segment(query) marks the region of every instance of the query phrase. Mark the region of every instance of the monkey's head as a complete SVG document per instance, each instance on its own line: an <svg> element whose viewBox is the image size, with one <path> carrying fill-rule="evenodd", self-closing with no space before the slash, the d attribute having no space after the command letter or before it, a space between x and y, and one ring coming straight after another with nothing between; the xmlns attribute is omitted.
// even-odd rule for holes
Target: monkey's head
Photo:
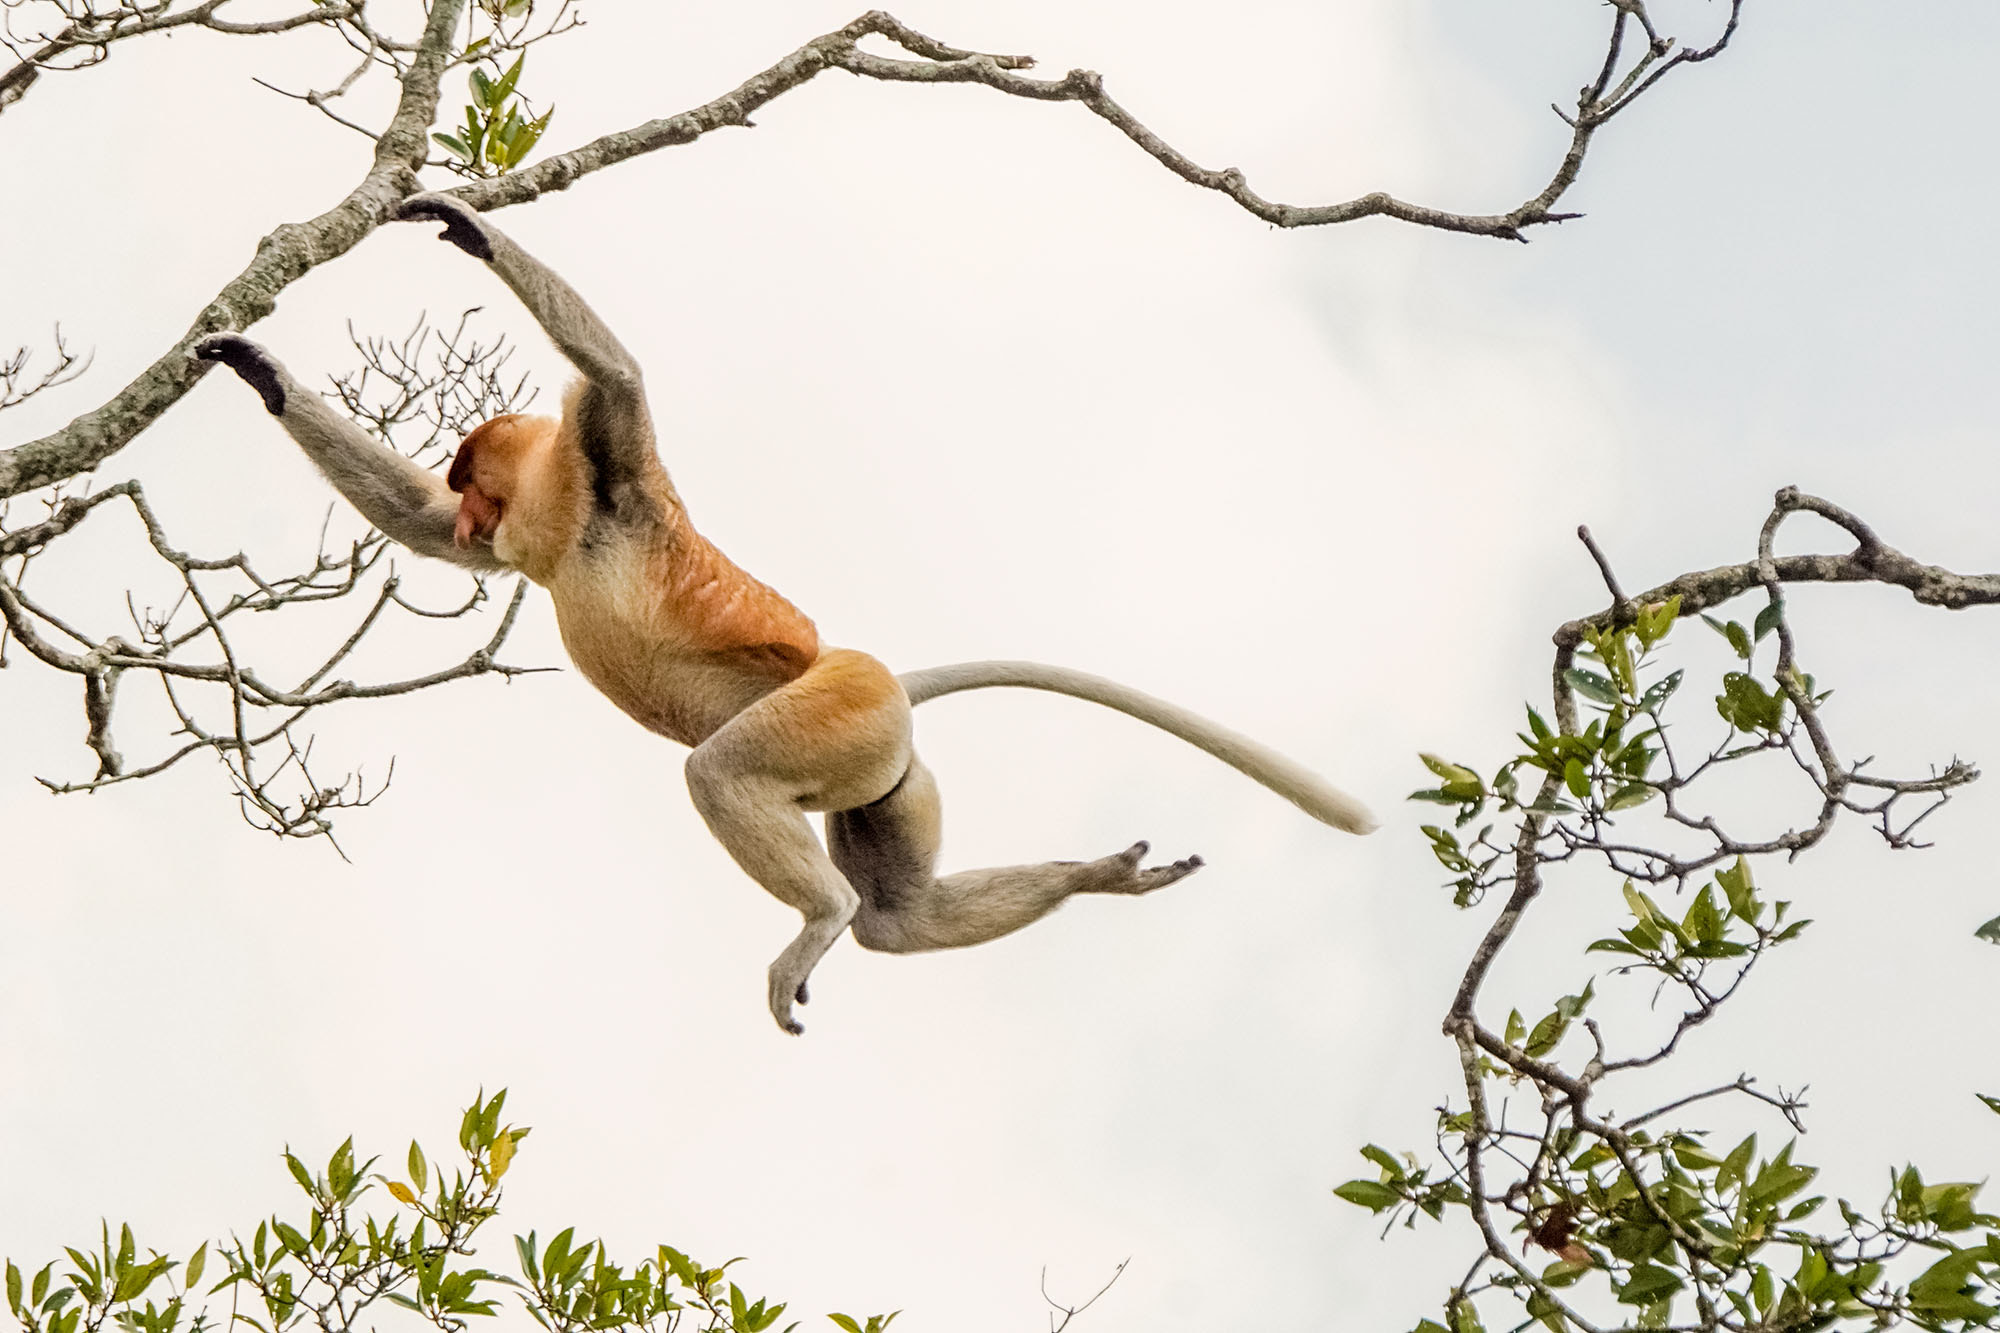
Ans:
<svg viewBox="0 0 2000 1333"><path fill-rule="evenodd" d="M461 497L454 530L454 543L463 550L478 542L489 544L499 560L536 578L545 573L568 545L570 524L562 521L565 488L556 474L554 457L558 423L550 418L506 414L484 422L464 437L446 477L450 489Z"/></svg>

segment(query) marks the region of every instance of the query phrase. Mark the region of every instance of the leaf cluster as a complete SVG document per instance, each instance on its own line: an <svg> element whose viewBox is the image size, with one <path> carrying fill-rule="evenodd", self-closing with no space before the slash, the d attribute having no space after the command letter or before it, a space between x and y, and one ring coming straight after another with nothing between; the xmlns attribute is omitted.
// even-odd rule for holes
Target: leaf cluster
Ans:
<svg viewBox="0 0 2000 1333"><path fill-rule="evenodd" d="M463 107L463 124L452 132L433 132L432 139L452 156L443 164L464 177L481 178L503 175L521 164L545 132L554 114L554 106L536 116L517 90L527 55L522 51L505 71L495 77L476 65L469 72L470 101Z"/></svg>
<svg viewBox="0 0 2000 1333"><path fill-rule="evenodd" d="M98 1333L108 1324L124 1333L225 1333L239 1323L255 1333L364 1333L396 1310L443 1333L463 1333L472 1319L496 1316L506 1303L517 1304L549 1333L768 1333L787 1307L755 1295L724 1275L739 1259L711 1267L666 1244L638 1265L620 1265L600 1241L580 1239L567 1227L542 1246L533 1230L513 1240L519 1276L504 1275L469 1262L475 1236L499 1211L503 1181L530 1130L504 1121L505 1090L475 1099L462 1116L457 1140L461 1159L448 1173L437 1169L414 1139L405 1156L406 1181L378 1173L376 1156L357 1161L351 1137L317 1171L288 1149L282 1158L305 1203L298 1213L261 1218L248 1236L201 1244L183 1260L159 1251L140 1251L129 1226L101 1228L100 1242L26 1273L11 1259L4 1266L7 1307L23 1333ZM896 1315L832 1315L828 1318L847 1333L884 1333ZM206 1299L229 1293L228 1314L211 1317ZM380 1211L367 1205L386 1196L391 1206Z"/></svg>
<svg viewBox="0 0 2000 1333"><path fill-rule="evenodd" d="M1586 1329L2000 1328L2000 1220L1977 1209L1978 1183L1926 1184L1914 1165L1895 1171L1887 1198L1872 1211L1809 1194L1820 1167L1795 1158L1805 1105L1799 1094L1765 1093L1748 1073L1721 1087L1688 1087L1620 1120L1595 1109L1612 1083L1672 1061L1772 950L1793 943L1811 923L1757 885L1756 862L1812 850L1841 810L1870 814L1893 848L1915 845L1887 812L1907 794L1942 800L1973 773L1959 762L1925 780L1868 779L1877 803L1858 804L1859 766L1839 767L1819 709L1829 699L1796 664L1783 600L1774 589L1751 624L1702 616L1731 650L1714 696L1722 735L1690 756L1672 715L1689 669L1660 662L1682 611L1679 596L1633 606L1579 627L1572 647L1559 650L1554 710L1529 709L1517 751L1491 773L1433 753L1420 756L1436 783L1411 798L1456 809L1454 822L1422 829L1461 907L1501 889L1508 906L1469 970L1445 1027L1461 1050L1465 1097L1439 1111L1434 1162L1368 1145L1360 1151L1377 1173L1338 1185L1336 1195L1393 1223L1469 1216L1482 1240L1468 1274L1417 1333L1472 1333L1505 1309L1505 1326ZM1530 1022L1517 1007L1494 1029L1478 1019L1478 987L1554 870L1593 871L1607 892L1593 900L1583 875L1568 901L1615 907L1622 921L1584 949L1614 962ZM1730 764L1789 762L1813 790L1817 817L1777 836L1743 837L1694 802L1714 774ZM1672 1023L1666 1036L1622 1053L1590 1012L1601 985L1641 983ZM1701 1113L1723 1099L1749 1101L1794 1131L1774 1154L1760 1154L1755 1132L1719 1152ZM1515 1092L1528 1093L1525 1125L1511 1117Z"/></svg>

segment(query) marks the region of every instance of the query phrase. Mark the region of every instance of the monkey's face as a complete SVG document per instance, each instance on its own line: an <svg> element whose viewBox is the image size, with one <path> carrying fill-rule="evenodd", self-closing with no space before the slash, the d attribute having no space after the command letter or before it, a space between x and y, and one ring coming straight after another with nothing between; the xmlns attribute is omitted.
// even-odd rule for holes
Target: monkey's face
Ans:
<svg viewBox="0 0 2000 1333"><path fill-rule="evenodd" d="M544 454L553 434L553 421L510 414L487 421L465 436L446 478L451 489L461 497L454 529L454 543L463 550L477 542L490 545L499 559L518 568L524 567L539 497L535 494Z"/></svg>

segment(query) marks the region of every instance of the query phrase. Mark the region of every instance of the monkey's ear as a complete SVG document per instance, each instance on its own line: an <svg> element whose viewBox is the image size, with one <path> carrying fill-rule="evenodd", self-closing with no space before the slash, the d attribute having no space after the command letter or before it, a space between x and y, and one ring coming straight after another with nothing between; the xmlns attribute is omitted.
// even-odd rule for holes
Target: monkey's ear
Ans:
<svg viewBox="0 0 2000 1333"><path fill-rule="evenodd" d="M472 483L472 470L475 442L469 436L461 444L454 458L447 475L448 488L455 493L463 493Z"/></svg>

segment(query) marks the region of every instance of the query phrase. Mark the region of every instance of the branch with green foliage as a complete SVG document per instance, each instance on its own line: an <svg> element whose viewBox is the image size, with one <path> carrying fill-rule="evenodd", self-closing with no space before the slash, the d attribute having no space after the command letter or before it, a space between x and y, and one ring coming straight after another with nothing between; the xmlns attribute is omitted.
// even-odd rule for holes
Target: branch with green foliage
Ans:
<svg viewBox="0 0 2000 1333"><path fill-rule="evenodd" d="M1802 1132L1804 1101L1744 1074L1722 1086L1689 1088L1627 1116L1598 1109L1639 1070L1657 1071L1738 992L1761 961L1811 924L1756 884L1756 865L1813 851L1841 815L1866 818L1892 848L1917 848L1916 827L1979 774L1956 758L1919 777L1884 778L1840 757L1824 713L1829 694L1802 665L1784 590L1796 582L1879 582L1907 588L1923 604L1961 608L2000 601L2000 577L1957 574L1910 559L1841 507L1789 488L1778 493L1751 562L1690 574L1629 598L1587 530L1579 530L1611 589L1611 607L1557 629L1551 714L1529 708L1518 751L1487 779L1468 765L1424 755L1439 783L1412 798L1455 808L1454 825L1423 828L1460 907L1477 906L1497 890L1507 896L1467 966L1443 1028L1458 1048L1464 1099L1440 1111L1433 1162L1365 1147L1379 1175L1340 1185L1338 1195L1394 1221L1464 1215L1479 1237L1464 1277L1419 1333L1466 1333L1525 1320L1554 1329L1772 1330L1839 1327L2000 1328L2000 1218L1976 1208L1977 1182L1927 1182L1915 1165L1893 1170L1885 1197L1871 1209L1806 1194L1819 1169L1795 1159L1796 1137L1769 1152L1754 1134L1724 1146L1702 1115L1733 1099ZM1502 950L1517 938L1552 869L1567 866L1614 886L1621 922L1585 950L1615 961L1531 1023L1515 1008L1500 1023L1481 1017L1480 992ZM1688 718L1669 723L1689 668L1665 669L1660 657L1687 618L1750 592L1763 598L1749 624L1700 614L1728 650L1712 705L1720 725L1704 744ZM1708 803L1718 772L1766 770L1804 794L1806 810L1786 827L1744 832L1735 816ZM1665 1034L1622 1044L1588 1013L1600 984L1646 988L1671 1014ZM1772 548L1781 526L1797 513L1824 517L1856 542L1847 554L1777 557ZM1489 808L1511 825L1479 824Z"/></svg>
<svg viewBox="0 0 2000 1333"><path fill-rule="evenodd" d="M463 1333L471 1321L515 1304L550 1333L764 1333L777 1325L787 1306L750 1294L728 1274L739 1259L712 1267L667 1244L634 1264L615 1262L601 1241L581 1239L568 1227L542 1244L534 1231L513 1237L518 1277L470 1264L479 1232L501 1211L502 1183L530 1129L502 1122L506 1091L475 1100L462 1116L457 1145L463 1162L446 1175L413 1140L401 1180L376 1171L377 1157L358 1160L350 1137L317 1173L287 1149L283 1158L306 1203L293 1222L273 1213L249 1233L199 1245L183 1259L138 1245L129 1226L103 1227L96 1245L72 1248L38 1268L5 1262L5 1300L22 1333L100 1333L107 1323L124 1333L232 1333L236 1324L258 1333L364 1333L397 1308L444 1333ZM858 1317L835 1313L826 1317L846 1333L884 1333L896 1314ZM211 1313L212 1301L227 1296L227 1313Z"/></svg>

